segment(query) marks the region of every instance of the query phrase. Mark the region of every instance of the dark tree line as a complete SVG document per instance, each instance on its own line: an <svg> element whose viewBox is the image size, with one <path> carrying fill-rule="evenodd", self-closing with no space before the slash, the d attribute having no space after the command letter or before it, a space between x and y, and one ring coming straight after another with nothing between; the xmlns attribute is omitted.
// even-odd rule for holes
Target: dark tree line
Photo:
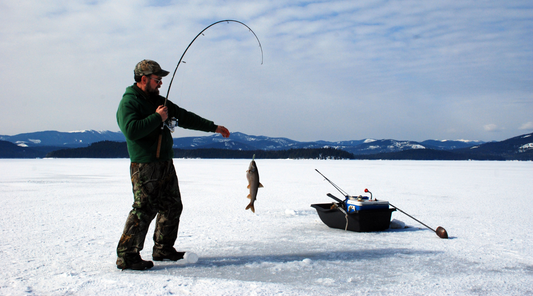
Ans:
<svg viewBox="0 0 533 296"><path fill-rule="evenodd" d="M459 149L451 151L447 151L430 149L414 149L388 153L382 153L367 155L355 155L343 150L332 148L295 149L283 150L236 150L211 148L209 149L174 149L174 156L177 158L217 158L240 159L250 159L254 156L259 159L372 159L395 160L533 160L533 150L528 150L521 153L514 153L509 149ZM73 148L56 150L46 154L46 157L61 158L128 158L127 146L125 142L102 141L83 148ZM2 148L7 152L15 149L13 148L23 149L12 144ZM15 155L13 150L10 155Z"/></svg>
<svg viewBox="0 0 533 296"><path fill-rule="evenodd" d="M238 150L216 149L174 149L174 157L179 158L213 158L250 159L255 155L256 158L269 159L283 159L287 158L294 159L354 159L353 154L332 148L320 148L316 149L293 149L276 151L270 150ZM94 143L87 147L56 150L47 154L47 157L60 158L128 158L127 146L125 142L102 141Z"/></svg>

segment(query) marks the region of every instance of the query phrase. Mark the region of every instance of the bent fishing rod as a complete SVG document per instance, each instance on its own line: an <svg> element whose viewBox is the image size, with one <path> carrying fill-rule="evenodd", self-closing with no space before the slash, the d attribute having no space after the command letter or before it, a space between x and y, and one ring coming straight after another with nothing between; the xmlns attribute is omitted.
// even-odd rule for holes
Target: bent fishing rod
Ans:
<svg viewBox="0 0 533 296"><path fill-rule="evenodd" d="M199 36L204 34L203 33L211 27L220 23L228 23L232 22L240 24L244 26L253 34L257 41L259 45L261 52L261 66L263 63L263 51L261 43L259 39L253 30L249 26L242 22L237 20L228 19L226 20L221 20L213 23L206 27L196 35L192 41L189 44L181 56L178 62L174 71L168 88L166 98L165 96L164 106L166 106L171 88L174 78L179 67L182 62L185 55L189 49ZM156 154L156 158L160 158L160 153L162 138L163 131L166 125L170 129L166 122L161 126L161 133L158 140L157 150Z"/></svg>

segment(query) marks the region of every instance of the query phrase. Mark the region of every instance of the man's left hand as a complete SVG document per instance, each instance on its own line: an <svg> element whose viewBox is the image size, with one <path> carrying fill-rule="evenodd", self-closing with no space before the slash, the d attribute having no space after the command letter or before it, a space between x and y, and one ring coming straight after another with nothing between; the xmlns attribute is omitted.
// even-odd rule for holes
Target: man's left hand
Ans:
<svg viewBox="0 0 533 296"><path fill-rule="evenodd" d="M223 126L219 126L221 125L217 126L216 133L220 133L224 138L228 138L230 135L230 133L228 129Z"/></svg>

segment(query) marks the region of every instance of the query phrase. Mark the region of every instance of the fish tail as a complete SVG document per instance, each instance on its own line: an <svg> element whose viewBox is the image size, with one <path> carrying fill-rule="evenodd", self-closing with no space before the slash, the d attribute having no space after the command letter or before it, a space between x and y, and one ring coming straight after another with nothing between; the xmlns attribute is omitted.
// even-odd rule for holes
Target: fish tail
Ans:
<svg viewBox="0 0 533 296"><path fill-rule="evenodd" d="M255 210L254 205L251 201L250 203L246 208L245 210L251 209L252 212L255 213Z"/></svg>

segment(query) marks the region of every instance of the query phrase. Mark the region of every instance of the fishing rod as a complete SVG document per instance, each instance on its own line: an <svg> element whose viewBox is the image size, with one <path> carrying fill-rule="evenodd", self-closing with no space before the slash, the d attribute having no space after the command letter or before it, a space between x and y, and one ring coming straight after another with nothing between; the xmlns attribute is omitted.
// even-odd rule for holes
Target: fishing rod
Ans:
<svg viewBox="0 0 533 296"><path fill-rule="evenodd" d="M213 23L206 27L196 35L192 41L189 44L181 56L178 62L174 71L168 88L166 98L165 96L164 106L166 106L171 88L174 78L179 67L185 55L189 49L199 36L203 34L209 28L220 23L228 23L232 22L240 24L246 27L255 37L259 45L261 53L261 66L263 63L263 51L261 43L259 39L253 30L249 26L244 23L240 21L231 19L221 20ZM170 130L174 130L169 125L168 126L165 121L161 128L161 133L158 140L157 152L156 153L156 158L159 158L160 154L161 144L163 131L166 125Z"/></svg>
<svg viewBox="0 0 533 296"><path fill-rule="evenodd" d="M398 210L409 217L418 222L427 228L431 230L437 234L440 238L447 239L448 237L448 235L446 231L443 227L439 226L436 229L436 230L432 228L415 218L399 208L389 202L390 205L394 208Z"/></svg>
<svg viewBox="0 0 533 296"><path fill-rule="evenodd" d="M225 23L234 22L240 24L244 26L249 29L249 31L253 34L257 41L259 45L259 47L261 51L261 66L263 63L263 51L262 46L259 39L253 30L243 22L236 20L229 19L227 20L221 20L213 23L206 27L201 31L197 34L187 47L180 58L174 71L168 88L167 93L165 100L165 106L168 99L171 87L176 73L178 69L178 68L182 62L183 58L191 46L201 34L202 36L204 32L211 27L217 24L227 22Z"/></svg>
<svg viewBox="0 0 533 296"><path fill-rule="evenodd" d="M259 49L261 49L261 66L263 63L263 47L261 44L261 42L253 30L244 23L240 21L234 20L221 20L211 24L198 33L187 47L181 56L172 75L172 80L171 78L168 87L167 94L165 98L165 102L162 106L167 106L168 97L170 93L170 89L172 86L172 82L173 82L179 67L183 61L183 58L189 49L196 39L202 35L208 29L217 24L224 23L229 23L231 22L240 24L244 26L254 34L256 40L259 45ZM157 145L157 149L156 158L158 158L161 151L161 142L163 138L163 130L167 127L172 131L171 127L164 122L161 128L161 134L159 135L159 139Z"/></svg>
<svg viewBox="0 0 533 296"><path fill-rule="evenodd" d="M342 194L346 197L349 197L349 194L343 190L338 186L330 180L317 169L314 169L322 176L336 189Z"/></svg>

